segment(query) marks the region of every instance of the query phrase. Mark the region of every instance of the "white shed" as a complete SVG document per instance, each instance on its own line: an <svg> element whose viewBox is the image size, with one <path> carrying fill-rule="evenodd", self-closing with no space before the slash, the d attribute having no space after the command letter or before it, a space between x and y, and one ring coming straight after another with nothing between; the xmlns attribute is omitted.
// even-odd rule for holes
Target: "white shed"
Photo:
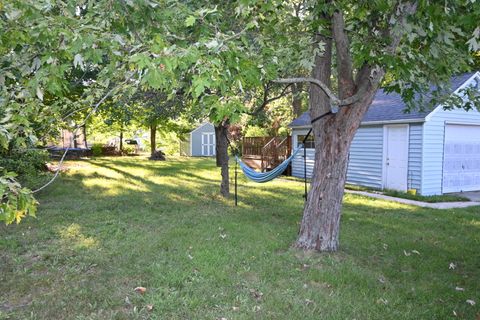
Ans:
<svg viewBox="0 0 480 320"><path fill-rule="evenodd" d="M186 140L180 143L180 154L184 156L215 156L215 130L213 124L207 122L200 125L190 132Z"/></svg>
<svg viewBox="0 0 480 320"><path fill-rule="evenodd" d="M420 195L433 195L456 192L480 190L480 112L476 110L466 111L462 109L446 110L440 105L431 110L404 113L405 106L399 95L385 93L379 89L372 104L355 136L351 146L347 178L347 183L382 189L394 189L404 191L415 188ZM310 128L310 115L305 113L290 124L292 131L292 145L296 147ZM480 71L452 78L452 93L457 93L469 85L480 90ZM292 176L304 177L304 165L303 152L300 152L292 162ZM311 177L314 161L313 140L307 144L307 176Z"/></svg>

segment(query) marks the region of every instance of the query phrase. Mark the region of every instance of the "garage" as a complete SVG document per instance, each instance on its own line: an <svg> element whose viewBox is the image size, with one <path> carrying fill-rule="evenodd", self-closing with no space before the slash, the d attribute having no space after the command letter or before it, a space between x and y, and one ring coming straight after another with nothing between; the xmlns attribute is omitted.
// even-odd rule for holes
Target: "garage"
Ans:
<svg viewBox="0 0 480 320"><path fill-rule="evenodd" d="M470 191L480 190L480 125L454 124L445 124L445 131L444 154L443 177L443 193Z"/></svg>

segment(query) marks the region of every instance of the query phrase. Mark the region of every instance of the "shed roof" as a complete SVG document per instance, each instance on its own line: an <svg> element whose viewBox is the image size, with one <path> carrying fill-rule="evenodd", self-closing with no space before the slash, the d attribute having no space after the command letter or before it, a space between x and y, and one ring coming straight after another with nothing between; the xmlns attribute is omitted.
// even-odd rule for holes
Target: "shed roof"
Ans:
<svg viewBox="0 0 480 320"><path fill-rule="evenodd" d="M424 120L427 115L431 113L434 109L426 110L412 110L409 112L405 112L406 106L399 94L395 93L387 93L380 89L377 92L372 103L364 117L362 122L383 122L407 120ZM452 77L451 81L452 93L456 90L471 77L476 73L474 72ZM301 127L310 126L310 116L308 110L290 123L288 127ZM432 86L432 91L435 89Z"/></svg>

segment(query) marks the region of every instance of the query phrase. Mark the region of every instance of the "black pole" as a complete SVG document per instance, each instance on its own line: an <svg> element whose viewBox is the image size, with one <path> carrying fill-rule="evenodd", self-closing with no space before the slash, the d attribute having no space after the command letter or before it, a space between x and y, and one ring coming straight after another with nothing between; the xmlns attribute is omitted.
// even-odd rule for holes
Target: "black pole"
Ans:
<svg viewBox="0 0 480 320"><path fill-rule="evenodd" d="M307 196L308 192L307 188L307 177L306 158L306 148L305 143L311 133L313 128L311 128L305 137L302 142L303 146L304 160L304 197L305 201L307 200Z"/></svg>
<svg viewBox="0 0 480 320"><path fill-rule="evenodd" d="M236 159L235 160L235 206L238 206L238 202L237 187L237 173L238 175L237 169L238 163Z"/></svg>

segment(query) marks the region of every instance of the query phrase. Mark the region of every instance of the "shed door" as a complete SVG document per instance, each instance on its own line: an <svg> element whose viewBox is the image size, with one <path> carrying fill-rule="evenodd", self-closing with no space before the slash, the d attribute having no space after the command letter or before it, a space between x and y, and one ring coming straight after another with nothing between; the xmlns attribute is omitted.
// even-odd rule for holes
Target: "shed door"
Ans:
<svg viewBox="0 0 480 320"><path fill-rule="evenodd" d="M445 128L444 157L443 174L443 193L480 190L480 126L470 125L459 125L447 124Z"/></svg>
<svg viewBox="0 0 480 320"><path fill-rule="evenodd" d="M211 156L215 155L215 134L213 133L202 133L202 156Z"/></svg>
<svg viewBox="0 0 480 320"><path fill-rule="evenodd" d="M386 155L384 160L385 166L385 188L403 191L407 190L408 157L408 146L409 142L408 135L409 134L408 125L390 125L385 127L385 137L384 154Z"/></svg>

